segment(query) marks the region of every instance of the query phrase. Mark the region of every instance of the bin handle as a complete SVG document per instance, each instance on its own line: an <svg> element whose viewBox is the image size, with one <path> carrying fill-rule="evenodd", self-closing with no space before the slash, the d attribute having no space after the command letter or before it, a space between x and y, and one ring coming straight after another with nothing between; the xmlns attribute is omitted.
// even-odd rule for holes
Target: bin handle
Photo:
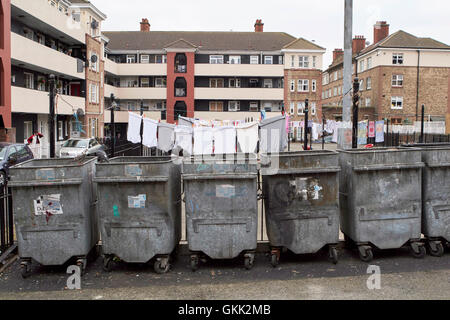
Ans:
<svg viewBox="0 0 450 320"><path fill-rule="evenodd" d="M432 168L445 168L450 167L450 163L446 162L448 163L441 163L431 164L427 164L427 167Z"/></svg>
<svg viewBox="0 0 450 320"><path fill-rule="evenodd" d="M277 219L281 220L282 221L299 220L320 219L327 219L329 224L327 225L332 226L332 217L328 215L310 215L312 214L305 212L307 211L301 211L303 212L294 213L290 213L278 216Z"/></svg>
<svg viewBox="0 0 450 320"><path fill-rule="evenodd" d="M223 180L228 179L241 180L246 179L244 180L253 179L257 179L257 174L251 174L245 173L238 175L240 174L216 174L213 173L209 174L184 174L182 179L187 181L194 180Z"/></svg>
<svg viewBox="0 0 450 320"><path fill-rule="evenodd" d="M162 227L163 221L155 221L150 223L144 224L136 224L130 223L132 224L122 223L106 223L104 224L106 233L108 237L111 237L111 229L156 229L158 237L161 237L162 233Z"/></svg>
<svg viewBox="0 0 450 320"><path fill-rule="evenodd" d="M157 177L144 177L138 176L136 177L126 177L128 178L120 177L97 177L93 178L93 182L98 183L105 183L103 184L112 183L123 183L144 182L166 182L168 181L168 177L159 176Z"/></svg>
<svg viewBox="0 0 450 320"><path fill-rule="evenodd" d="M73 235L74 239L78 238L80 233L79 230L73 229L77 226L70 227L72 226L62 227L60 227L60 228L52 226L48 227L44 226L39 226L39 230L27 227L22 227L20 231L22 235L22 237L25 241L28 240L28 233L47 232L58 232L69 231L73 231Z"/></svg>
<svg viewBox="0 0 450 320"><path fill-rule="evenodd" d="M61 180L40 180L42 181L37 180L29 181L10 181L8 184L9 187L35 187L50 186L48 185L54 186L75 185L80 185L83 183L83 179L65 179Z"/></svg>
<svg viewBox="0 0 450 320"><path fill-rule="evenodd" d="M252 220L251 218L243 218L239 219L234 218L236 219L193 219L193 225L194 231L195 233L199 233L199 226L202 225L246 225L246 231L248 234L251 230Z"/></svg>
<svg viewBox="0 0 450 320"><path fill-rule="evenodd" d="M403 169L417 169L425 167L424 163L407 164L401 163L397 163L399 164L385 165L387 164L381 165L378 164L374 165L368 165L354 166L353 169L356 172L378 171L396 170Z"/></svg>
<svg viewBox="0 0 450 320"><path fill-rule="evenodd" d="M274 169L275 173L275 175L280 174L280 175L297 174L306 174L319 173L317 174L324 173L337 173L341 171L340 167L330 167L326 168L312 168L284 169L280 169L278 170ZM265 175L264 170L263 168L262 170L262 174Z"/></svg>

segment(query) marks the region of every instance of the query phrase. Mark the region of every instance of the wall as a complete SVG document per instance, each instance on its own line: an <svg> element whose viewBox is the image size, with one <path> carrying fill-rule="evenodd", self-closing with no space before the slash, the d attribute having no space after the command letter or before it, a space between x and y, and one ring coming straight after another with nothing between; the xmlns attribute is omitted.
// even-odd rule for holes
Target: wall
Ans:
<svg viewBox="0 0 450 320"><path fill-rule="evenodd" d="M11 13L10 0L1 0L0 21L0 112L5 128L11 128L12 123L11 122L11 34L10 30L11 26Z"/></svg>

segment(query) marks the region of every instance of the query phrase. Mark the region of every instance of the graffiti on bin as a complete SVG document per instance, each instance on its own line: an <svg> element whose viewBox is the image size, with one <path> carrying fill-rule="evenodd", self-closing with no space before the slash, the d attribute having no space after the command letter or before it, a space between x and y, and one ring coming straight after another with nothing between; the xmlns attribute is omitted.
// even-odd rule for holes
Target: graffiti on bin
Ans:
<svg viewBox="0 0 450 320"><path fill-rule="evenodd" d="M36 170L36 180L44 180L51 181L56 179L56 173L54 169L39 169L41 170Z"/></svg>
<svg viewBox="0 0 450 320"><path fill-rule="evenodd" d="M310 177L298 177L287 182L281 181L275 185L275 195L279 202L290 205L294 200L301 201L315 201L323 199L323 188L317 179Z"/></svg>
<svg viewBox="0 0 450 320"><path fill-rule="evenodd" d="M141 169L139 165L129 165L125 166L125 175L128 176L137 177L142 176L143 172L142 167Z"/></svg>
<svg viewBox="0 0 450 320"><path fill-rule="evenodd" d="M142 209L146 207L146 201L147 197L146 194L141 194L137 196L128 196L128 207L134 209Z"/></svg>

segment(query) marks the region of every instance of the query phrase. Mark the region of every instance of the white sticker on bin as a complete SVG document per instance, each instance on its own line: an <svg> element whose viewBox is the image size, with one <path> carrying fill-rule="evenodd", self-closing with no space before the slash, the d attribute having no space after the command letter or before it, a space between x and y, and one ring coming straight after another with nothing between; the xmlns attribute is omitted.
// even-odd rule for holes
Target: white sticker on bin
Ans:
<svg viewBox="0 0 450 320"><path fill-rule="evenodd" d="M223 198L230 198L235 197L235 186L231 185L217 185L216 188L216 197Z"/></svg>
<svg viewBox="0 0 450 320"><path fill-rule="evenodd" d="M61 195L59 194L54 194L52 195L43 195L38 198L39 199L34 200L34 206L35 214L36 216L52 214L50 215L58 215L63 214L63 212L61 202Z"/></svg>
<svg viewBox="0 0 450 320"><path fill-rule="evenodd" d="M147 198L145 194L140 194L142 195L134 196L128 196L128 207L131 208L145 208L146 206L146 198Z"/></svg>

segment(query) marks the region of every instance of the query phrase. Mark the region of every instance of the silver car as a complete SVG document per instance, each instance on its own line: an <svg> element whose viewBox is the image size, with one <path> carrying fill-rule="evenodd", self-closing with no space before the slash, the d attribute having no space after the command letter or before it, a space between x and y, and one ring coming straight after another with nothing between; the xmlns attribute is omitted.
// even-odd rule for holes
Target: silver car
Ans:
<svg viewBox="0 0 450 320"><path fill-rule="evenodd" d="M60 152L60 158L74 158L82 155L83 153L89 155L93 155L97 152L103 149L103 147L96 139L92 138L87 138L85 139L82 138L78 139L70 139L65 142L61 147Z"/></svg>

